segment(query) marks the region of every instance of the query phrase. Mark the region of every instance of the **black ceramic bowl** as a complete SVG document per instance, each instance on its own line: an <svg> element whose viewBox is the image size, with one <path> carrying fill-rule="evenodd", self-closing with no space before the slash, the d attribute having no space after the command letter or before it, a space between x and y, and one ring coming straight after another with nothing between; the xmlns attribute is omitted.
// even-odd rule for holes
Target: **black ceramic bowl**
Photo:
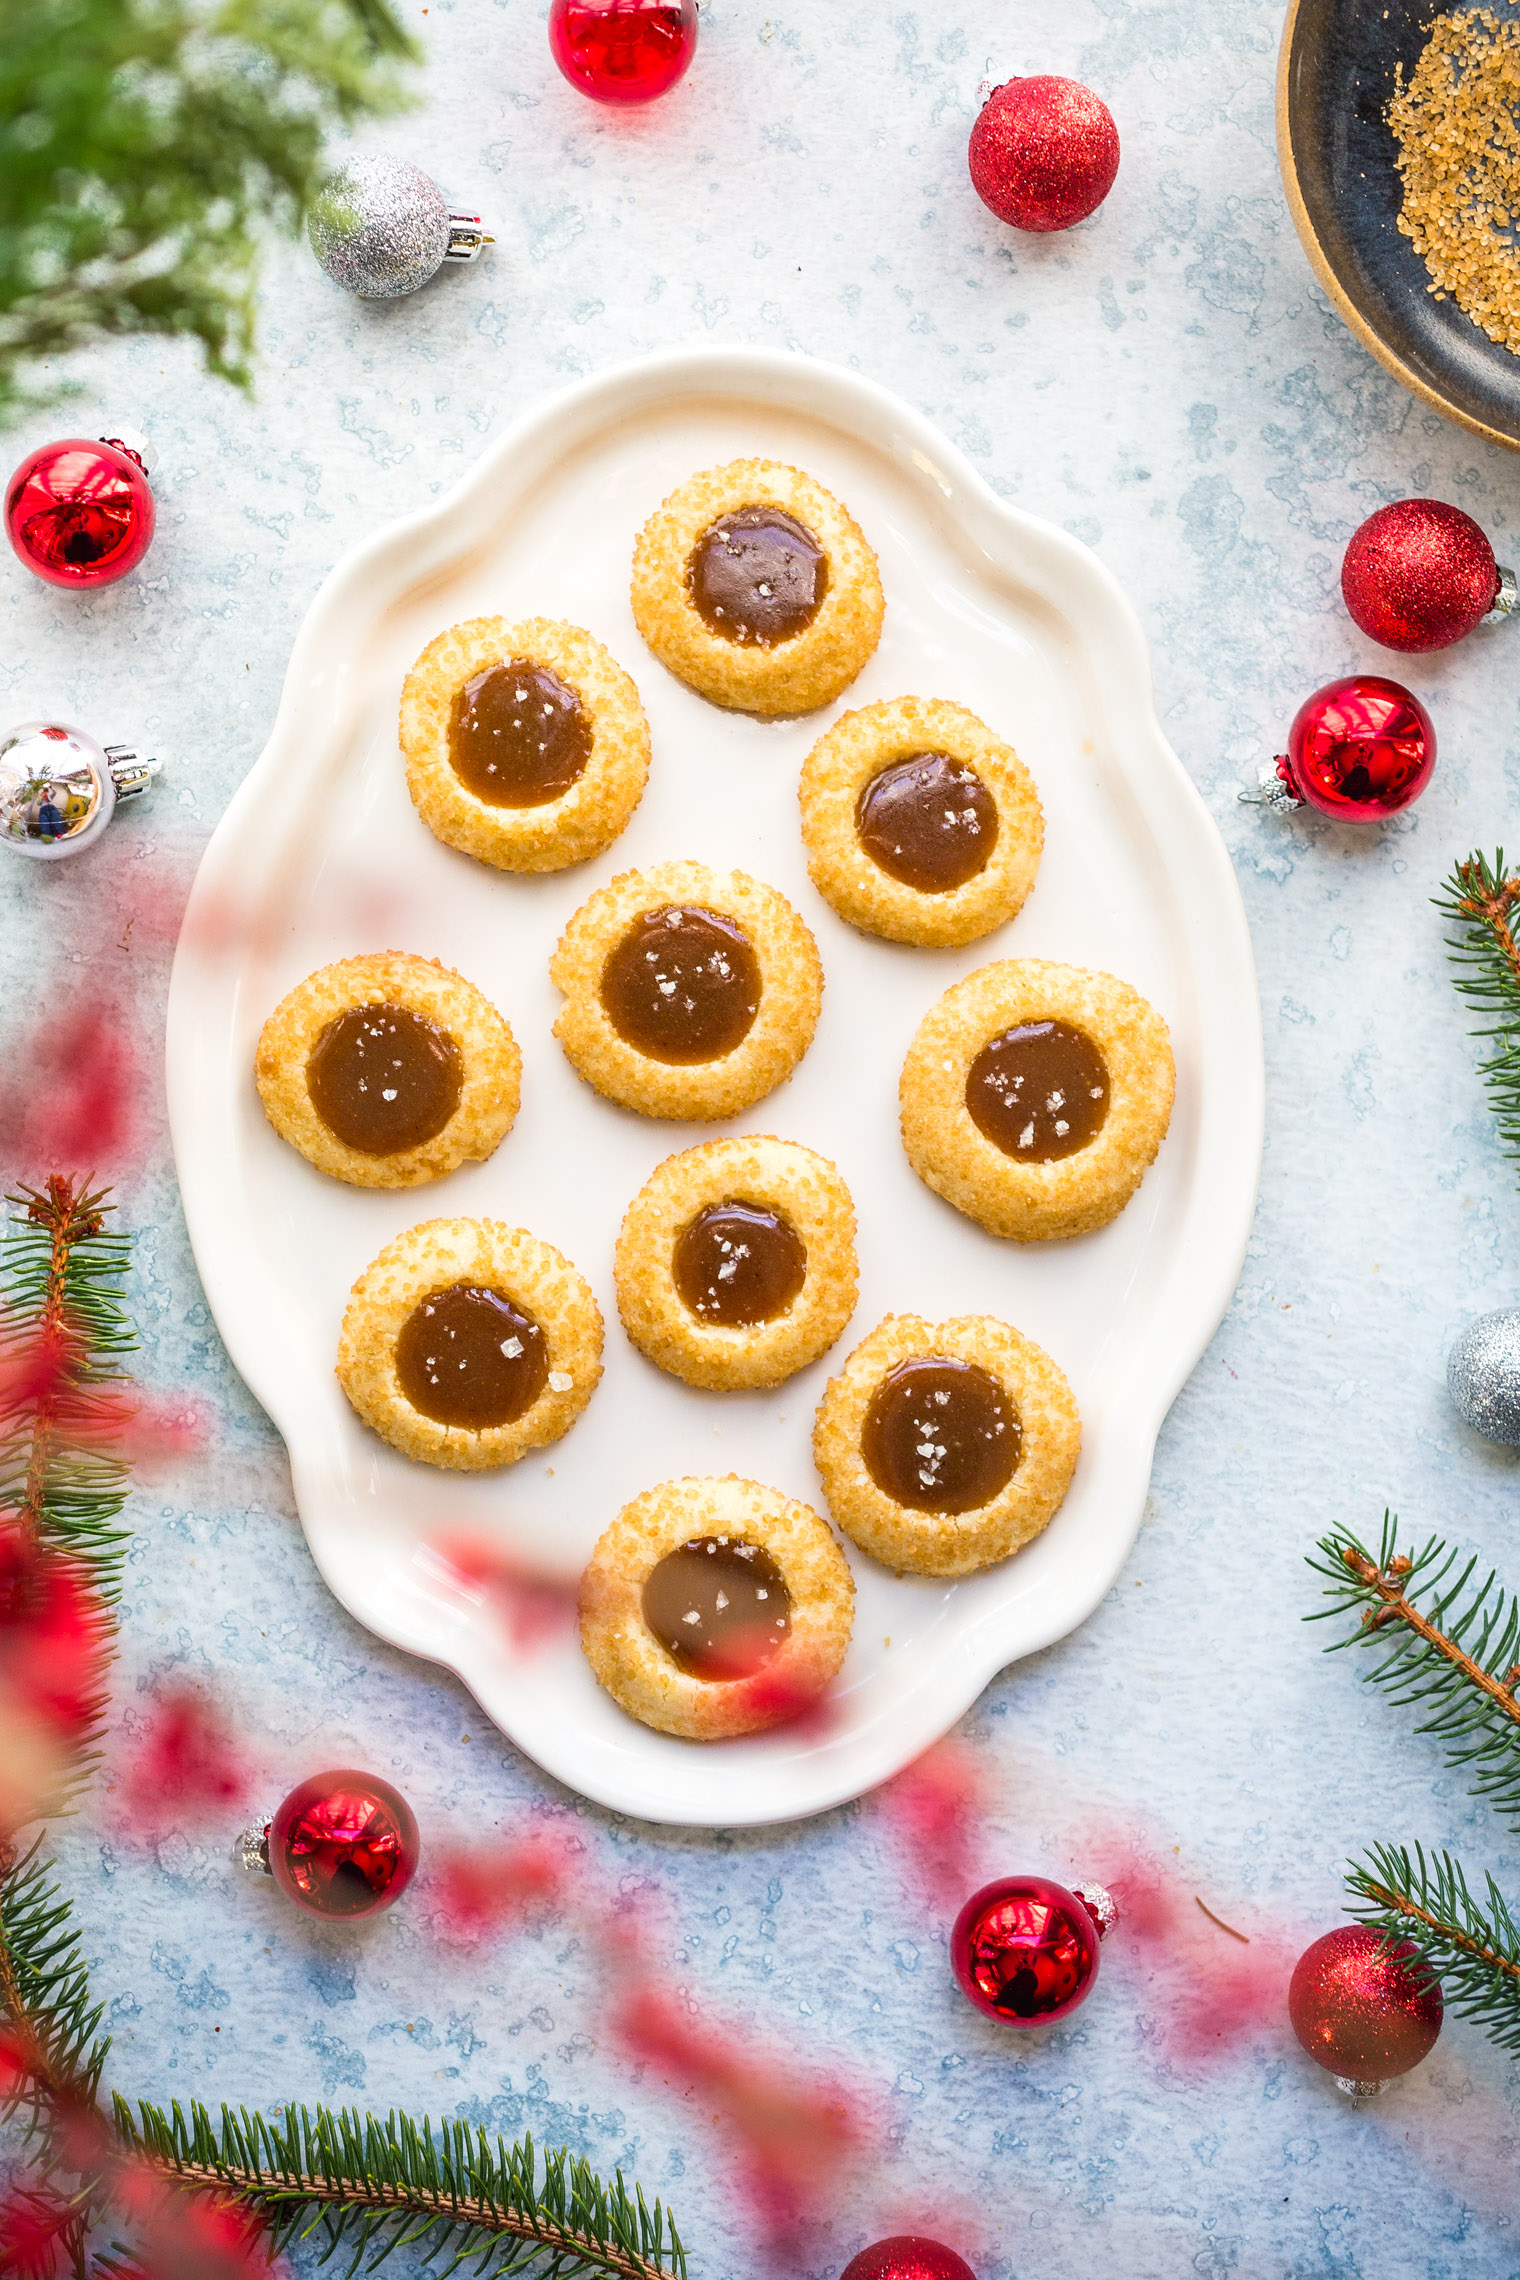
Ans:
<svg viewBox="0 0 1520 2280"><path fill-rule="evenodd" d="M1317 276L1341 316L1385 367L1412 392L1460 423L1509 449L1520 449L1520 356L1490 341L1451 300L1436 300L1423 262L1396 227L1402 189L1395 162L1397 146L1384 116L1400 62L1407 78L1425 44L1438 0L1290 0L1279 63L1277 118L1279 157L1290 211Z"/></svg>

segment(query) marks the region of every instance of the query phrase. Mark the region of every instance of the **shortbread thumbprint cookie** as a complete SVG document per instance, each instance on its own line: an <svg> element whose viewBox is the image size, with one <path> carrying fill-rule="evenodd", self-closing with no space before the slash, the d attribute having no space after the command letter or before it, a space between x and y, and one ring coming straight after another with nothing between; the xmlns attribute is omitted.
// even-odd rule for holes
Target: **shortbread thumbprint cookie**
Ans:
<svg viewBox="0 0 1520 2280"><path fill-rule="evenodd" d="M741 460L691 476L648 518L635 547L631 594L635 624L655 655L673 673L716 705L764 716L802 715L836 699L868 662L880 638L884 604L875 555L849 513L823 486L793 467L767 460Z"/></svg>
<svg viewBox="0 0 1520 2280"><path fill-rule="evenodd" d="M766 1136L720 1139L668 1158L653 1174L627 1210L616 1246L615 1277L619 1312L629 1338L650 1361L687 1384L715 1391L774 1386L819 1358L841 1335L854 1309L857 1287L854 1210L844 1179L829 1160L798 1144Z"/></svg>
<svg viewBox="0 0 1520 2280"><path fill-rule="evenodd" d="M907 1156L920 1177L941 1197L996 1235L1027 1242L1069 1238L1101 1228L1116 1216L1135 1192L1166 1136L1174 1097L1174 1065L1166 1023L1132 987L1110 975L1034 959L985 966L948 990L925 1016L907 1052L900 1085L901 1128Z"/></svg>
<svg viewBox="0 0 1520 2280"><path fill-rule="evenodd" d="M697 1120L730 1116L752 1106L788 1077L811 1041L821 1007L822 971L813 936L781 893L739 872L717 873L696 862L676 861L622 874L586 902L570 921L551 960L550 975L566 1000L553 1029L577 1073L610 1101L650 1117Z"/></svg>
<svg viewBox="0 0 1520 2280"><path fill-rule="evenodd" d="M1015 1553L1045 1528L1065 1497L1080 1450L1080 1418L1065 1375L1039 1346L993 1317L970 1316L935 1325L911 1315L889 1316L858 1346L826 1390L815 1423L814 1454L829 1509L837 1525L862 1549L894 1571L942 1577L970 1574Z"/></svg>
<svg viewBox="0 0 1520 2280"><path fill-rule="evenodd" d="M809 1507L756 1482L731 1477L673 1479L634 1498L603 1533L581 1580L580 1629L584 1652L599 1683L628 1714L656 1730L692 1741L718 1741L776 1725L814 1705L840 1670L852 1633L854 1587L848 1564L824 1521Z"/></svg>
<svg viewBox="0 0 1520 2280"><path fill-rule="evenodd" d="M400 738L411 797L422 819L442 842L499 869L516 873L553 872L600 854L622 833L642 795L650 762L649 730L636 686L605 648L586 631L560 621L482 617L452 625L429 644L405 679L400 708Z"/></svg>
<svg viewBox="0 0 1520 2280"><path fill-rule="evenodd" d="M580 1415L600 1379L603 1325L594 1297L578 1271L555 1248L520 1229L492 1220L453 1218L420 1223L386 1246L355 1283L343 1323L337 1361L339 1383L361 1419L404 1456L449 1470L498 1469L563 1436Z"/></svg>
<svg viewBox="0 0 1520 2280"><path fill-rule="evenodd" d="M812 883L842 918L868 934L918 946L956 946L982 937L1017 914L1034 882L1043 847L1043 815L1035 785L1013 749L966 708L939 700L905 696L845 714L818 741L804 765L799 786L804 841Z"/></svg>
<svg viewBox="0 0 1520 2280"><path fill-rule="evenodd" d="M520 1094L521 1055L506 1021L472 983L433 960L389 951L345 959L307 977L282 1000L263 1025L256 1054L255 1079L266 1113L275 1130L322 1172L358 1187L403 1188L440 1178L466 1162L489 1158L516 1118Z"/></svg>

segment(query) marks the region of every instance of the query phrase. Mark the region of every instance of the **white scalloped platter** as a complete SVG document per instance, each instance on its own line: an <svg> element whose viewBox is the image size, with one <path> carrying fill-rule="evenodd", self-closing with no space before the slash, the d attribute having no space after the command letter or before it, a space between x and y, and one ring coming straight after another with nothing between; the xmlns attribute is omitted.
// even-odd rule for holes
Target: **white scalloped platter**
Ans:
<svg viewBox="0 0 1520 2280"><path fill-rule="evenodd" d="M271 739L207 846L175 961L168 1024L169 1107L185 1209L205 1292L232 1359L287 1441L297 1504L314 1558L335 1595L372 1632L456 1671L500 1729L554 1777L602 1805L659 1822L738 1826L810 1815L879 1784L943 1734L1000 1668L1069 1634L1112 1586L1140 1525L1157 1429L1231 1298L1250 1224L1260 1160L1264 1074L1254 970L1240 895L1219 833L1156 722L1143 634L1118 586L1092 553L1053 527L1001 504L939 433L895 397L845 371L786 356L732 351L671 354L604 373L526 415L450 491L349 554L323 585L298 636ZM455 1586L428 1548L442 1533L489 1536L527 1565L575 1578L603 1527L635 1492L675 1474L737 1472L819 1505L809 1430L828 1372L887 1311L997 1314L1040 1342L1069 1374L1084 1420L1083 1454L1066 1504L1037 1542L1002 1566L953 1584L894 1577L846 1545L858 1588L854 1643L824 1718L739 1742L694 1746L645 1730L599 1691L571 1633L515 1647L488 1603ZM1020 1248L991 1239L920 1185L900 1149L895 1092L904 1051L923 1013L947 985L990 958L1040 956L1111 970L1143 991L1170 1023L1179 1073L1172 1131L1136 1198L1110 1228L1074 1243ZM655 1124L612 1108L577 1080L555 1044L548 956L571 912L617 871L672 856L743 868L783 890L816 932L828 984L817 1038L789 1084L727 1127ZM606 1376L567 1439L497 1475L459 1475L408 1463L359 1426L332 1373L348 1288L378 1250L409 1225L441 1213L500 1217L557 1244L591 1281L608 1322ZM418 651L450 621L485 612L565 618L590 629L635 677L652 724L649 790L623 839L601 859L557 876L514 880L436 844L410 807L395 733L400 682ZM617 1322L610 1265L621 1213L656 1163L721 1129L775 1133L818 1148L842 1167L860 1215L858 1314L831 1358L766 1395L706 1395L662 1376L629 1346ZM878 552L888 608L880 649L839 707L801 722L762 723L711 708L656 665L636 634L627 597L631 544L648 511L695 469L756 454L803 466L843 498ZM341 956L389 947L442 959L476 982L509 1018L524 1053L523 1111L492 1161L400 1195L344 1188L311 1169L266 1126L251 1075L258 1029L279 998L312 969ZM1035 892L1013 924L962 952L921 952L863 939L836 918L809 885L795 795L803 756L840 709L910 692L964 703L1014 743L1037 781L1048 824Z"/></svg>

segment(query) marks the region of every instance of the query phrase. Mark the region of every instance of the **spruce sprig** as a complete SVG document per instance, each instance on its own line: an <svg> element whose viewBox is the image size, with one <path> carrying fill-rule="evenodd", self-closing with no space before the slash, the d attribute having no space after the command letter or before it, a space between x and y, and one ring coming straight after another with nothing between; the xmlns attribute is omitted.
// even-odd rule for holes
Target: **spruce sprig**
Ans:
<svg viewBox="0 0 1520 2280"><path fill-rule="evenodd" d="M348 2275L373 2269L400 2247L417 2248L447 2273L468 2264L483 2280L530 2272L540 2280L685 2280L685 2254L671 2213L614 2174L610 2185L567 2151L541 2153L527 2137L515 2145L462 2124L286 2107L279 2119L223 2107L218 2123L204 2106L101 2105L100 2080L109 2053L71 1905L38 1841L18 1859L0 1828L0 2123L13 2124L31 2176L12 2201L46 2221L74 2274L100 2280L142 2280L142 2263L127 2246L89 2254L89 2232L111 2213L129 2176L216 2197L256 2214L272 2252L315 2236L326 2259L346 2252ZM10 1197L14 1214L0 1249L0 1518L34 1570L84 1579L97 1617L85 1634L85 1669L101 1677L73 1714L74 1774L81 1775L103 1714L110 1617L129 1537L117 1524L129 1481L109 1437L123 1419L121 1359L136 1343L121 1300L131 1242L106 1230L107 1199L58 1178Z"/></svg>
<svg viewBox="0 0 1520 2280"><path fill-rule="evenodd" d="M118 2097L113 2114L122 2145L144 2156L158 2173L203 2186L228 2188L265 2214L272 2253L315 2236L323 2245L322 2262L341 2249L350 2251L346 2275L372 2269L399 2248L425 2255L435 2280L467 2263L480 2280L530 2271L547 2279L592 2268L624 2280L652 2280L685 2273L685 2255L673 2220L657 2200L651 2210L637 2185L631 2197L619 2172L610 2186L566 2150L540 2154L529 2135L515 2145L458 2121L440 2126L393 2112L385 2120L353 2110L287 2109L280 2121L223 2106L217 2122L200 2103L164 2110L142 2103L134 2113Z"/></svg>
<svg viewBox="0 0 1520 2280"><path fill-rule="evenodd" d="M1414 1850L1379 1845L1372 1848L1365 1863L1353 1863L1346 1879L1355 1914L1394 1943L1410 1942L1439 1979L1444 2004L1477 2024L1501 2050L1520 2057L1520 1927L1490 1874L1483 1902L1473 1896L1460 1864L1444 1851L1427 1857L1418 1845Z"/></svg>
<svg viewBox="0 0 1520 2280"><path fill-rule="evenodd" d="M1434 904L1455 930L1446 940L1456 968L1455 986L1478 1010L1483 1019L1474 1036L1492 1041L1492 1050L1478 1063L1507 1155L1520 1162L1520 915L1520 878L1507 873L1503 848L1497 849L1491 863L1481 850L1458 862Z"/></svg>
<svg viewBox="0 0 1520 2280"><path fill-rule="evenodd" d="M1520 1834L1520 1601L1501 1587L1493 1570L1477 1581L1480 1563L1432 1537L1411 1556L1398 1551L1398 1519L1385 1511L1381 1546L1376 1558L1352 1535L1340 1530L1321 1539L1310 1565L1329 1580L1328 1602L1311 1620L1360 1612L1360 1622L1332 1651L1359 1643L1385 1646L1383 1658L1363 1675L1398 1705L1423 1711L1415 1730L1437 1738L1451 1767L1462 1772L1474 1796L1489 1802Z"/></svg>

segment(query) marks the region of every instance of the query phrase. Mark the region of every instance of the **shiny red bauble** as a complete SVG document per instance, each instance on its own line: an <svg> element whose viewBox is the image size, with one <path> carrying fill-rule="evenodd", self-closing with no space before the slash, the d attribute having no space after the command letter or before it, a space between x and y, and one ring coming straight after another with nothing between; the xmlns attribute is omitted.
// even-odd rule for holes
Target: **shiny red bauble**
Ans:
<svg viewBox="0 0 1520 2280"><path fill-rule="evenodd" d="M1444 2017L1440 1986L1426 1968L1411 1964L1418 1951L1407 1942L1389 1950L1379 1932L1365 1925L1346 1925L1318 1939L1304 1952L1293 1971L1288 1996L1290 2019L1300 2043L1319 2065L1348 2083L1379 2084L1404 2074L1423 2060L1438 2039Z"/></svg>
<svg viewBox="0 0 1520 2280"><path fill-rule="evenodd" d="M269 1867L279 1887L302 1908L320 1917L353 1919L379 1913L399 1899L413 1877L421 1854L417 1821L399 1791L379 1777L349 1768L319 1773L300 1783L283 1801L271 1821L267 1838Z"/></svg>
<svg viewBox="0 0 1520 2280"><path fill-rule="evenodd" d="M1350 615L1363 632L1385 647L1410 654L1440 649L1465 637L1496 607L1502 580L1493 549L1479 525L1461 510L1437 500L1410 499L1379 509L1358 528L1346 549L1341 578L1343 596Z"/></svg>
<svg viewBox="0 0 1520 2280"><path fill-rule="evenodd" d="M860 2251L845 2268L840 2280L976 2280L973 2271L957 2253L934 2240L920 2236L904 2235L888 2237Z"/></svg>
<svg viewBox="0 0 1520 2280"><path fill-rule="evenodd" d="M624 105L645 103L665 93L684 75L694 55L697 35L697 0L552 0L549 17L549 35L552 54L564 76L584 93L605 104Z"/></svg>
<svg viewBox="0 0 1520 2280"><path fill-rule="evenodd" d="M1423 792L1436 762L1435 728L1423 704L1404 686L1380 676L1354 674L1327 685L1305 701L1291 723L1288 752L1277 759L1277 775L1294 799L1338 820L1355 823L1380 821L1410 805Z"/></svg>
<svg viewBox="0 0 1520 2280"><path fill-rule="evenodd" d="M992 91L972 129L968 153L972 183L984 203L1002 220L1023 231L1043 233L1065 230L1089 216L1104 201L1116 178L1121 150L1113 117L1099 97L1079 82L1056 76L1042 75L1012 80Z"/></svg>
<svg viewBox="0 0 1520 2280"><path fill-rule="evenodd" d="M14 472L6 491L5 524L13 549L36 576L56 586L84 589L111 583L133 569L147 551L156 525L153 495L140 460L120 443L74 438L47 445L29 456Z"/></svg>
<svg viewBox="0 0 1520 2280"><path fill-rule="evenodd" d="M1078 1896L1048 1878L1026 1874L999 1879L976 1892L960 1911L951 1934L951 1960L957 1981L971 2002L989 2017L1017 2026L1042 2026L1069 2014L1086 1999L1098 1972L1100 1932L1093 1916Z"/></svg>

